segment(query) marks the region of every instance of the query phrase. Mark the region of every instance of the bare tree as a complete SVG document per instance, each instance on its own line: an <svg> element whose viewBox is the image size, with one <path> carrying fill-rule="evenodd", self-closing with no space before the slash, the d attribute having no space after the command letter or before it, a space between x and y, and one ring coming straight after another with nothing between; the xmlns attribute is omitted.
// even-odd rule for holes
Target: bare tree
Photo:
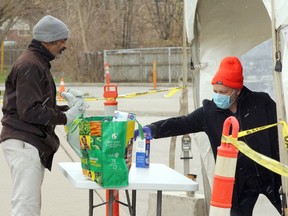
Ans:
<svg viewBox="0 0 288 216"><path fill-rule="evenodd" d="M29 14L33 14L31 12L37 9L37 5L36 5L32 2L29 0L1 0L0 3L0 28L2 25L2 33L0 36L0 42L1 44L4 40L9 30L15 23L19 19L27 18L26 15Z"/></svg>
<svg viewBox="0 0 288 216"><path fill-rule="evenodd" d="M155 29L158 33L160 38L164 39L162 40L167 40L173 36L174 35L172 35L176 27L180 28L181 30L182 22L183 5L183 1L175 0L153 0L154 4L151 2L145 3L149 13L151 17L152 22L151 22Z"/></svg>
<svg viewBox="0 0 288 216"><path fill-rule="evenodd" d="M131 38L132 27L133 11L133 2L134 4L133 0L127 0L128 2L128 6L125 5L125 8L127 12L124 16L123 25L123 48L128 49L126 48L130 48Z"/></svg>
<svg viewBox="0 0 288 216"><path fill-rule="evenodd" d="M53 73L57 76L61 76L65 71L65 77L74 80L93 82L103 81L103 50L108 49L122 49L138 47L167 46L174 46L181 43L181 29L183 5L181 0L163 0L161 1L149 0L144 1L138 0L67 0L63 1L53 0L1 0L0 5L0 27L4 21L7 23L5 31L9 30L9 23L11 27L16 19L21 19L30 24L31 34L31 40L33 27L40 18L48 14L52 15L64 21L69 28L71 37L68 41L68 48L66 54L59 60L53 61ZM0 37L0 41L4 39L5 32ZM28 45L29 41L23 41L24 44Z"/></svg>

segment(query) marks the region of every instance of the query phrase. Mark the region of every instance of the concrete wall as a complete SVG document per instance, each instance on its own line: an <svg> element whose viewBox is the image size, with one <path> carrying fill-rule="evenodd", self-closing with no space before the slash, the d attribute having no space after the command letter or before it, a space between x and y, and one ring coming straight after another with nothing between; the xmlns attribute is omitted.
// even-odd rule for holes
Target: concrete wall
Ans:
<svg viewBox="0 0 288 216"><path fill-rule="evenodd" d="M196 194L192 197L187 197L186 193L172 192L163 192L162 197L162 215L165 216L175 216L179 215L192 216L205 216L204 196L200 194ZM157 194L155 193L150 193L149 195L148 206L148 211L147 216L152 216L156 215Z"/></svg>

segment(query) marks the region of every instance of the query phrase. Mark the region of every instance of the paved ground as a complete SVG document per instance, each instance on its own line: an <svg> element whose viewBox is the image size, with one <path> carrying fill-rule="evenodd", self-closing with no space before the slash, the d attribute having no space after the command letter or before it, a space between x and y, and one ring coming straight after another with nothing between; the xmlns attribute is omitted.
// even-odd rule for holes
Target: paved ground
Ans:
<svg viewBox="0 0 288 216"><path fill-rule="evenodd" d="M66 215L73 216L88 215L88 191L74 188L58 169L58 163L68 161L80 161L66 141L66 137L63 126L57 126L57 133L61 140L61 146L55 157L52 172L46 171L43 185L42 196L42 216L62 216ZM164 93L151 94L127 99L119 99L118 110L136 113L138 121L144 125L157 120L177 115L179 108L179 93L169 98L164 97ZM10 201L9 199L11 188L9 171L6 164L2 151L0 149L0 216L10 216ZM151 151L151 163L161 163L169 165L169 152L170 138L164 138L166 139L152 140ZM203 194L203 188L201 174L199 155L197 147L193 145L192 148L193 158L190 163L190 172L198 175L197 181L201 187L197 193ZM264 197L260 197L257 204L254 215L259 215L276 216L278 215L270 204ZM142 191L138 193L137 208L137 216L147 216L148 204L148 195L153 191ZM152 88L152 84L143 86L135 85L119 85L118 89L119 95L137 92L145 92ZM96 84L83 87L72 87L83 91L91 96L99 98L103 96L103 88L102 84ZM104 108L103 101L89 101L90 106L89 113L95 115L102 115ZM181 152L180 136L177 140L177 144L175 160L175 168L178 172L183 173L183 162L180 158ZM100 190L95 197L95 202L100 202L105 199L105 190ZM103 206L96 209L94 215L105 216L105 207ZM120 206L120 216L128 216L128 210L126 207ZM159 86L158 89L166 89L170 86ZM66 89L73 85L65 84ZM191 112L192 106L189 101L189 109ZM191 98L191 89L189 89L189 98ZM120 193L120 197L125 198L124 194Z"/></svg>

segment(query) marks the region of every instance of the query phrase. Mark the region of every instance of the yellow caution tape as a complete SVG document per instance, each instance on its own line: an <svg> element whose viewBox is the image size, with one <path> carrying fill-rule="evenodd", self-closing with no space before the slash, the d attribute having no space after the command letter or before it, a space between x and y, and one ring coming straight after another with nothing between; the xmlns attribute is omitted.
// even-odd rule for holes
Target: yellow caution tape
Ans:
<svg viewBox="0 0 288 216"><path fill-rule="evenodd" d="M84 100L87 101L94 101L107 100L104 98L94 98L90 97L92 98L85 97ZM57 101L67 101L64 99L57 99Z"/></svg>
<svg viewBox="0 0 288 216"><path fill-rule="evenodd" d="M268 125L255 128L243 131L240 131L238 134L238 138L241 137L252 134L253 133L257 132L273 127L278 125L278 123L276 123Z"/></svg>
<svg viewBox="0 0 288 216"><path fill-rule="evenodd" d="M175 89L177 88L170 90L167 94L163 95L166 97L170 97L179 92L180 88Z"/></svg>
<svg viewBox="0 0 288 216"><path fill-rule="evenodd" d="M168 91L167 97L171 97L172 96L182 89L187 87L188 86L183 86L181 87L177 87L165 89L152 90L141 92L131 93L124 95L119 95L118 98L130 98L140 96L154 94L161 92L164 92Z"/></svg>
<svg viewBox="0 0 288 216"><path fill-rule="evenodd" d="M164 92L168 91L168 93L163 96L168 97L170 97L174 95L182 89L186 88L188 86L182 86L180 87L176 87L164 89L159 89L146 91L140 92L131 93L123 95L119 95L116 99L123 98L131 98L146 95L154 94L162 92ZM84 98L85 101L92 101L105 100L109 100L109 97L108 99L103 97L99 98ZM65 101L65 99L57 99L57 101ZM113 97L111 100L115 100Z"/></svg>
<svg viewBox="0 0 288 216"><path fill-rule="evenodd" d="M139 96L154 94L162 92L164 92L168 91L168 93L163 96L168 97L170 97L174 95L182 89L187 88L186 84L185 86L169 88L165 89L149 90L150 91L139 92L131 93L123 95L119 95L116 99L123 98L131 98ZM96 101L105 100L109 100L109 98L99 97L94 98L90 97L91 98L85 97L84 100L87 101ZM61 99L57 98L57 101L66 101L65 99ZM0 103L1 102L4 100L0 99ZM111 100L116 100L113 98L111 98Z"/></svg>
<svg viewBox="0 0 288 216"><path fill-rule="evenodd" d="M282 126L282 132L284 143L287 149L288 149L288 126L286 122L284 121L280 121L280 123Z"/></svg>
<svg viewBox="0 0 288 216"><path fill-rule="evenodd" d="M229 143L233 144L239 151L254 161L268 169L283 176L288 176L288 166L285 165L276 160L270 158L251 149L246 143L242 141L238 141L238 140L229 136L222 135L222 142ZM278 123L276 123L251 129L239 132L238 134L238 138L241 137L257 132L276 126L279 124L283 125L282 126L282 133L286 148L288 148L288 126L286 122L285 121L281 121Z"/></svg>
<svg viewBox="0 0 288 216"><path fill-rule="evenodd" d="M257 152L250 148L247 144L242 141L238 141L234 138L222 135L222 141L226 143L230 143L234 145L239 151L254 161L266 168L280 175L284 176L288 176L288 166L285 165L276 160L270 158L264 155Z"/></svg>
<svg viewBox="0 0 288 216"><path fill-rule="evenodd" d="M285 121L281 121L278 123L276 123L264 126L259 127L252 129L247 130L239 132L238 134L238 138L241 137L254 133L260 131L276 126L279 124L283 125L282 126L282 132L284 143L286 148L288 149L288 125Z"/></svg>

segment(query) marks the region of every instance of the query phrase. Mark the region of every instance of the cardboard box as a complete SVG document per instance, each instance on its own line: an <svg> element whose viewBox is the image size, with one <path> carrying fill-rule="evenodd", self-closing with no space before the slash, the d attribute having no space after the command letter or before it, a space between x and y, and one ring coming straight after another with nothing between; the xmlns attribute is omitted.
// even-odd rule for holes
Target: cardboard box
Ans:
<svg viewBox="0 0 288 216"><path fill-rule="evenodd" d="M140 139L142 138L138 136L135 143L136 153L136 167L141 168L149 168L150 160L150 140L148 139Z"/></svg>

